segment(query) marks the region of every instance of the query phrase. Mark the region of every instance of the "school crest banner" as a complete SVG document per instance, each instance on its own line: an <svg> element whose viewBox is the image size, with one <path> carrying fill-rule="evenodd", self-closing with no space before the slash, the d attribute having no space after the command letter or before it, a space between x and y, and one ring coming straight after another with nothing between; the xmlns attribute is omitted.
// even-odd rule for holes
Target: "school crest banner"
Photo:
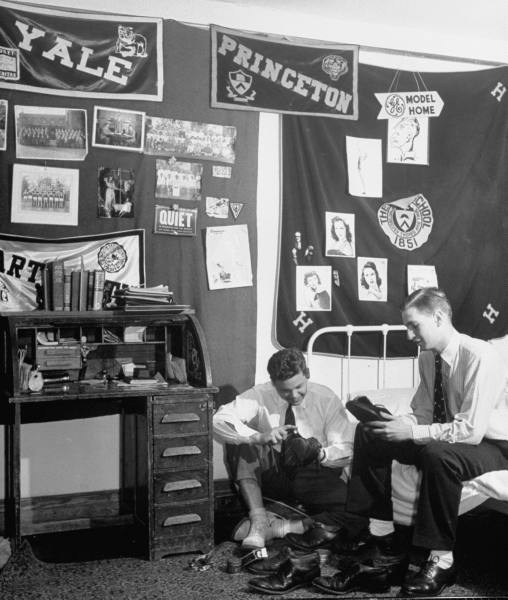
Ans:
<svg viewBox="0 0 508 600"><path fill-rule="evenodd" d="M392 70L361 64L359 89L362 100L358 122L284 115L282 126L283 179L276 314L276 338L279 345L306 348L310 336L319 328L330 326L401 324L400 306L410 291L430 284L425 273L435 271L438 285L445 290L453 307L455 327L462 332L485 340L506 335L508 326L508 116L508 67L502 67L468 72L420 74L430 92L420 97L440 96L443 103L441 114L432 119L416 114L394 123L409 126L403 131L390 130L386 119L378 120L379 104L375 94L390 87L395 75ZM426 130L426 120L433 121L424 142L428 145L428 164L424 165L411 160L395 163L389 161L388 147L420 139ZM353 335L353 354L379 356L381 350L379 334ZM415 344L407 341L405 331L388 336L388 353L399 357L415 354ZM347 350L347 336L322 335L315 350L341 354ZM414 73L399 71L400 89L411 90L415 85Z"/></svg>
<svg viewBox="0 0 508 600"><path fill-rule="evenodd" d="M45 239L4 234L0 234L0 311L29 311L37 308L37 288L41 283L43 271L49 263L62 259L66 265L78 267L82 266L86 271L103 270L107 280L133 285L143 284L145 280L144 247L144 230L132 230L109 234L103 234L70 238Z"/></svg>
<svg viewBox="0 0 508 600"><path fill-rule="evenodd" d="M276 37L240 32L212 25L211 34L212 77L211 82L211 107L322 116L356 120L358 116L358 50L357 46Z"/></svg>
<svg viewBox="0 0 508 600"><path fill-rule="evenodd" d="M0 87L25 91L59 95L71 94L85 97L146 100L162 101L163 78L162 63L162 19L153 19L68 11L26 6L0 1Z"/></svg>

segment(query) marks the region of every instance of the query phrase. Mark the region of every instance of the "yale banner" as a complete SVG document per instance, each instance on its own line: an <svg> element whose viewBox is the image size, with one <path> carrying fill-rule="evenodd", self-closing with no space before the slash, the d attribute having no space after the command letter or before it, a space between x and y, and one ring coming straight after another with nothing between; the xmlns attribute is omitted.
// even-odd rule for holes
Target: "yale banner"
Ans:
<svg viewBox="0 0 508 600"><path fill-rule="evenodd" d="M25 6L0 0L0 87L26 91L60 95L74 95L101 98L113 98L162 101L163 74L162 67L162 20L59 10Z"/></svg>
<svg viewBox="0 0 508 600"><path fill-rule="evenodd" d="M358 116L358 47L297 39L291 39L240 32L213 25L211 29L211 54L212 60L211 107L310 115L316 115L356 120Z"/></svg>
<svg viewBox="0 0 508 600"><path fill-rule="evenodd" d="M29 311L37 308L37 292L42 280L42 273L48 264L57 260L63 261L66 265L92 271L97 270L104 270L106 280L137 286L144 284L145 277L144 250L144 230L131 230L121 232L68 238L48 239L0 234L0 311Z"/></svg>

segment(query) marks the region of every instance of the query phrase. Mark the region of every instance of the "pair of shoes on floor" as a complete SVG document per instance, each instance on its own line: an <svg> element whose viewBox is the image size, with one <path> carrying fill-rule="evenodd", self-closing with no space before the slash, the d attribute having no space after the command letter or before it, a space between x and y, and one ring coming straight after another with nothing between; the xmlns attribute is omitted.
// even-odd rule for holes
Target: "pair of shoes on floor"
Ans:
<svg viewBox="0 0 508 600"><path fill-rule="evenodd" d="M256 577L249 580L248 584L251 589L263 593L273 595L280 595L305 586L311 585L314 580L320 576L320 558L317 552L298 554L288 548L287 551L287 558L283 559L276 571L268 575L261 577Z"/></svg>
<svg viewBox="0 0 508 600"><path fill-rule="evenodd" d="M327 525L316 521L302 534L290 533L284 538L290 546L307 552L321 548L328 548L337 537L342 530L340 527Z"/></svg>
<svg viewBox="0 0 508 600"><path fill-rule="evenodd" d="M402 541L393 533L383 536L375 536L367 532L353 540L349 539L347 535L338 535L332 542L330 548L332 553L340 557L350 558L360 562L371 560L382 562L387 565L396 564L404 560L408 553L410 545L405 539Z"/></svg>
<svg viewBox="0 0 508 600"><path fill-rule="evenodd" d="M266 548L267 556L264 558L256 559L245 566L246 570L255 575L269 575L276 572L285 561L292 556L297 557L303 556L309 554L308 552L293 549L282 540L279 540L280 543L272 543Z"/></svg>
<svg viewBox="0 0 508 600"><path fill-rule="evenodd" d="M408 566L407 559L396 564L390 565L371 559L360 561L352 559L340 559L337 565L338 571L332 576L322 576L313 581L313 585L320 590L330 594L341 595L348 592L359 591L371 593L383 593L388 591L392 585L400 585Z"/></svg>
<svg viewBox="0 0 508 600"><path fill-rule="evenodd" d="M418 572L408 573L401 588L401 595L410 597L431 596L437 596L441 594L447 586L451 585L456 581L457 570L455 564L450 567L445 569L437 566L437 559L428 559L422 566Z"/></svg>
<svg viewBox="0 0 508 600"><path fill-rule="evenodd" d="M276 538L282 538L290 532L292 523L290 521L273 512L267 511L267 520L256 520L252 522L248 517L242 519L234 528L232 534L233 541L241 541L243 549L252 549L265 547L267 541Z"/></svg>

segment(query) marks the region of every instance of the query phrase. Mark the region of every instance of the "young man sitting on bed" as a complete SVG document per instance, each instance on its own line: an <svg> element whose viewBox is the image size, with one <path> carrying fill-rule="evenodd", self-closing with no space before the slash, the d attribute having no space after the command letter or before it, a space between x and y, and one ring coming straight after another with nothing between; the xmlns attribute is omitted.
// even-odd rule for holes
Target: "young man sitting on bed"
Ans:
<svg viewBox="0 0 508 600"><path fill-rule="evenodd" d="M354 456L346 506L350 511L370 517L368 548L374 549L381 562L396 553L391 500L391 460L416 466L422 473L412 540L413 545L429 550L428 558L419 571L406 573L401 592L406 596L437 596L455 580L456 570L453 555L462 483L486 472L508 468L508 431L502 430L496 418L496 411L506 411L506 370L499 356L490 343L459 333L452 324L452 309L444 292L437 288L426 288L413 292L402 305L402 320L408 331L408 337L420 346L419 367L421 381L412 401L412 414L401 416L389 416L386 421L377 421L357 426L354 444ZM320 583L332 590L339 584L331 577ZM407 562L409 547L400 556L401 563Z"/></svg>
<svg viewBox="0 0 508 600"><path fill-rule="evenodd" d="M348 421L340 399L328 388L310 381L304 355L298 349L288 348L277 352L269 359L267 368L271 381L257 385L241 394L233 401L220 407L214 415L213 426L215 437L226 445L226 460L230 473L249 511L249 521L242 544L243 548L262 548L269 539L290 534L294 542L305 549L313 550L332 541L346 522L350 532L357 533L367 525L366 518L346 514L344 508L347 488L342 469L350 463L354 428ZM315 517L285 521L276 518L270 523L262 496L302 505ZM301 438L290 433L297 430Z"/></svg>

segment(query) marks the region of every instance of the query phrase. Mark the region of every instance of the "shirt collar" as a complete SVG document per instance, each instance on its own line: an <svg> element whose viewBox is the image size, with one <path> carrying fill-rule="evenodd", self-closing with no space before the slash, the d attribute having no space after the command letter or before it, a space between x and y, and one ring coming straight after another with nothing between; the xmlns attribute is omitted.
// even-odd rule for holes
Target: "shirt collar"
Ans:
<svg viewBox="0 0 508 600"><path fill-rule="evenodd" d="M460 340L460 335L458 331L454 330L454 331L448 344L441 354L441 358L447 365L451 367L455 357L458 353Z"/></svg>

